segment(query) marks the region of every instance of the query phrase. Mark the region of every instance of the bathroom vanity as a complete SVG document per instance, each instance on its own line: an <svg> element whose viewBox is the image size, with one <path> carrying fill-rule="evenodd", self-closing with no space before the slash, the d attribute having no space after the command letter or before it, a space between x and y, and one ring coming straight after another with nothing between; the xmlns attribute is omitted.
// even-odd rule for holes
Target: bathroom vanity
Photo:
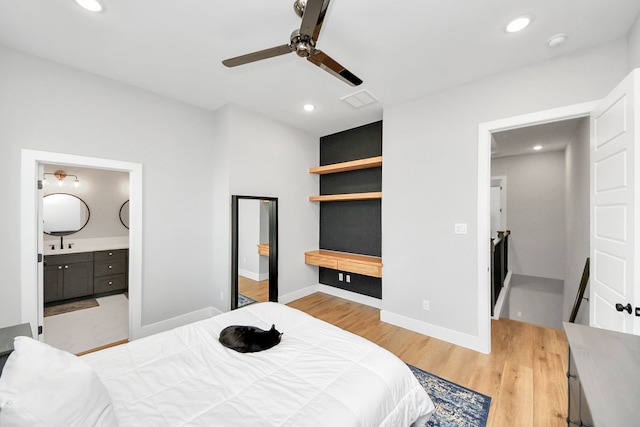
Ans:
<svg viewBox="0 0 640 427"><path fill-rule="evenodd" d="M128 282L128 249L115 249L86 252L80 252L49 255L44 256L44 304L55 303L76 298L102 296L118 293L127 290Z"/></svg>

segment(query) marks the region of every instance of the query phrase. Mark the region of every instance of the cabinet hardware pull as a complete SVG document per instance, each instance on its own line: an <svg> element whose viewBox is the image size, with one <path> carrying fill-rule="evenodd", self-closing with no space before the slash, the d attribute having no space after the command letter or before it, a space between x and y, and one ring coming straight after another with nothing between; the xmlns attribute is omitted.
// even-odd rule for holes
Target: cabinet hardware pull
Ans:
<svg viewBox="0 0 640 427"><path fill-rule="evenodd" d="M566 420L568 424L580 425L581 423L581 421L577 420L573 420L568 417L567 416Z"/></svg>
<svg viewBox="0 0 640 427"><path fill-rule="evenodd" d="M571 373L567 371L566 375L568 379L569 378L576 378L576 375L575 374L571 374Z"/></svg>
<svg viewBox="0 0 640 427"><path fill-rule="evenodd" d="M67 269L70 267L67 265L66 264L64 268Z"/></svg>
<svg viewBox="0 0 640 427"><path fill-rule="evenodd" d="M58 266L58 269L61 270L62 268L62 266Z"/></svg>
<svg viewBox="0 0 640 427"><path fill-rule="evenodd" d="M109 281L108 284L109 285L111 286L113 283L112 281Z"/></svg>
<svg viewBox="0 0 640 427"><path fill-rule="evenodd" d="M110 251L108 255L111 256L114 254L111 252Z"/></svg>
<svg viewBox="0 0 640 427"><path fill-rule="evenodd" d="M618 312L627 311L630 315L632 312L632 307L630 303L629 303L625 306L624 307L621 303L617 303L615 307Z"/></svg>
<svg viewBox="0 0 640 427"><path fill-rule="evenodd" d="M112 269L112 265L109 265L108 268L111 269Z"/></svg>

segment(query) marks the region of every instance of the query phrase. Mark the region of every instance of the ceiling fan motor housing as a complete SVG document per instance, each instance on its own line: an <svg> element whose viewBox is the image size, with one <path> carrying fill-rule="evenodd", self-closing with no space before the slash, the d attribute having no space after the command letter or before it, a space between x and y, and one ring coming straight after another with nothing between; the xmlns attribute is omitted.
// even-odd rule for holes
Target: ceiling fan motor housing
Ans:
<svg viewBox="0 0 640 427"><path fill-rule="evenodd" d="M314 53L315 47L315 42L308 36L304 35L300 35L299 30L294 30L291 36L290 41L290 45L291 49L295 51L298 56L303 57L308 57Z"/></svg>

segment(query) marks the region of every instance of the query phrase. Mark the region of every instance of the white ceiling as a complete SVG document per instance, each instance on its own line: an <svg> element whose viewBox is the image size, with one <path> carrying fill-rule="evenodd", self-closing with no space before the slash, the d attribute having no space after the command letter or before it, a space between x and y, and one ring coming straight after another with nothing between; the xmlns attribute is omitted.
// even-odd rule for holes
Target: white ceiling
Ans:
<svg viewBox="0 0 640 427"><path fill-rule="evenodd" d="M381 119L383 108L486 76L566 54L625 36L640 9L639 0L412 0L401 2L385 0L331 0L317 46L365 81L363 85L353 88L292 53L235 68L226 68L220 63L223 59L287 43L291 31L299 27L300 19L293 11L293 0L101 0L106 10L96 15L79 8L72 0L1 0L0 5L0 44L120 81L210 110L232 103L320 136ZM377 103L356 110L339 99L364 88L378 99ZM503 29L509 18L528 13L534 18L531 26L519 34L506 34ZM554 49L547 47L546 41L558 32L568 35L566 44ZM312 113L306 113L300 107L306 103L314 103L318 108Z"/></svg>
<svg viewBox="0 0 640 427"><path fill-rule="evenodd" d="M492 134L492 158L504 157L518 155L540 153L564 150L570 142L576 139L580 134L579 129L588 118L579 118L567 120L559 121L498 132ZM542 149L538 151L532 150L535 145L542 145Z"/></svg>

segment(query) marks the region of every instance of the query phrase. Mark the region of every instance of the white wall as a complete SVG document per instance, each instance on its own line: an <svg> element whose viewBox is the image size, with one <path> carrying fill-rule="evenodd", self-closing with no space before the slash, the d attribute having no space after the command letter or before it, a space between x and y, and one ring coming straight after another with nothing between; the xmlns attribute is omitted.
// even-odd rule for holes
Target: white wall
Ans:
<svg viewBox="0 0 640 427"><path fill-rule="evenodd" d="M478 127L480 123L603 98L627 73L627 47L624 39L592 49L508 72L403 104L386 108L384 115L382 231L382 251L384 266L382 309L386 312L400 315L431 335L458 343L472 343L480 334L479 304L489 304L478 300L478 239L476 226L478 222ZM454 235L454 223L468 223L468 235ZM423 311L421 301L430 299L431 311Z"/></svg>
<svg viewBox="0 0 640 427"><path fill-rule="evenodd" d="M89 222L83 229L76 233L64 237L65 245L77 239L113 237L120 237L129 235L129 230L122 225L119 215L122 204L129 199L129 173L87 168L80 168L65 166L45 165L44 173L52 173L59 169L63 169L68 175L77 175L81 183L77 189L74 185L74 180L71 176L63 180L63 187L58 187L56 177L48 176L47 182L43 187L43 194L66 193L74 195L80 198L88 205L90 212ZM45 244L50 242L59 245L60 238L56 236L44 235Z"/></svg>
<svg viewBox="0 0 640 427"><path fill-rule="evenodd" d="M143 163L144 167L144 214L142 320L145 325L211 306L211 274L208 264L214 255L212 249L211 199L202 196L209 191L211 179L210 169L211 147L214 142L212 113L177 102L137 89L12 50L0 47L0 136L1 144L0 168L10 176L20 177L21 148ZM3 272L2 295L0 299L0 327L20 321L20 261L19 257L20 185L9 185L3 193L7 209L0 210L0 230L7 243L0 251L0 266Z"/></svg>
<svg viewBox="0 0 640 427"><path fill-rule="evenodd" d="M563 320L568 321L574 303L581 278L585 262L590 252L590 230L589 221L590 197L589 140L590 136L589 121L585 119L578 128L576 136L565 149L566 175L565 181L566 187L566 240L565 273L563 311ZM588 324L589 305L587 301L583 300L575 323ZM584 296L589 296L587 291Z"/></svg>
<svg viewBox="0 0 640 427"><path fill-rule="evenodd" d="M511 232L509 239L509 269L515 274L565 280L565 163L563 151L552 151L491 159L491 175L506 175L508 182L507 191L508 227Z"/></svg>
<svg viewBox="0 0 640 427"><path fill-rule="evenodd" d="M317 248L319 240L319 207L317 203L309 202L308 197L316 193L318 188L318 176L308 173L308 169L319 165L319 146L318 138L290 128L249 112L230 107L233 112L231 116L231 161L234 166L232 170L231 189L232 194L278 197L279 285L279 296L286 295L306 287L318 284L317 267L306 265L304 261L304 252Z"/></svg>
<svg viewBox="0 0 640 427"><path fill-rule="evenodd" d="M280 259L281 291L290 292L318 281L311 268L305 266L302 253L317 244L318 209L306 200L317 186L307 172L307 168L318 163L317 139L303 133L232 107L213 113L116 82L0 46L0 167L7 176L20 177L21 149L29 149L141 163L143 167L142 324L147 325L212 307L225 311L229 309L230 243L230 192L280 196ZM0 327L20 322L20 185L8 185L5 190L0 217L0 231L5 242L0 247L0 268L3 272L0 303Z"/></svg>
<svg viewBox="0 0 640 427"><path fill-rule="evenodd" d="M640 14L638 14L633 25L627 35L629 70L640 68Z"/></svg>
<svg viewBox="0 0 640 427"><path fill-rule="evenodd" d="M319 213L317 204L308 201L308 197L316 192L318 187L317 176L308 173L308 168L317 166L319 159L318 138L228 104L217 112L217 120L221 120L225 125L218 128L221 142L216 145L211 167L215 180L212 190L214 205L214 241L216 257L214 261L214 283L229 283L230 247L230 235L229 224L231 195L278 197L279 245L279 300L290 300L290 296L307 287L318 285L317 268L304 264L304 252L318 247ZM228 293L224 297L223 305L229 308Z"/></svg>

